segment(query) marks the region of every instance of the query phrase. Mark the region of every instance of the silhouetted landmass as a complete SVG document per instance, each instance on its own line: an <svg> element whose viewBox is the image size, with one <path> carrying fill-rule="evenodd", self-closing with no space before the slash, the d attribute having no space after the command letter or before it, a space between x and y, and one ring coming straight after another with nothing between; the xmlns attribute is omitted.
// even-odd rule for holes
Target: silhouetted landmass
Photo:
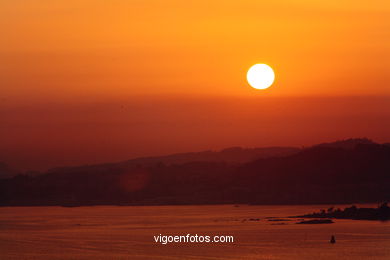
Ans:
<svg viewBox="0 0 390 260"><path fill-rule="evenodd" d="M220 162L243 163L252 161L257 159L270 157L291 155L296 153L300 151L300 148L290 147L275 147L255 148L251 148L232 147L217 151L210 151L187 153L182 153L165 156L153 157L146 157L133 159L126 162L127 163L152 163L161 162L165 164L181 164L191 162L201 161L206 162Z"/></svg>
<svg viewBox="0 0 390 260"><path fill-rule="evenodd" d="M112 166L117 167L130 167L133 165L141 165L145 166L150 165L154 165L158 163L162 163L166 165L179 164L183 164L191 162L222 162L234 164L250 162L257 159L291 155L299 152L301 149L294 147L274 147L252 148L231 147L218 151L207 151L197 152L179 153L162 156L142 157L131 159L123 162L81 166L77 167L62 167L49 170L54 171L61 169L73 170L82 167L108 167Z"/></svg>
<svg viewBox="0 0 390 260"><path fill-rule="evenodd" d="M6 164L2 162L0 162L0 179L3 179L12 177L16 175L17 173L16 171L12 169Z"/></svg>
<svg viewBox="0 0 390 260"><path fill-rule="evenodd" d="M268 218L268 221L273 222L280 222L291 221L291 219L276 218Z"/></svg>
<svg viewBox="0 0 390 260"><path fill-rule="evenodd" d="M371 140L367 138L351 138L349 139L341 140L333 142L328 143L324 143L313 146L314 147L322 147L337 148L348 149L352 149L356 148L356 146L363 144L369 145L376 144L376 143Z"/></svg>
<svg viewBox="0 0 390 260"><path fill-rule="evenodd" d="M344 209L345 210L331 208L315 213L298 216L295 217L304 218L328 218L343 219L366 220L390 220L390 207L386 204L388 203L384 203L376 208L357 208L356 206L352 206Z"/></svg>
<svg viewBox="0 0 390 260"><path fill-rule="evenodd" d="M303 204L377 202L390 200L390 147L386 145L358 143L354 148L346 148L317 146L287 155L277 155L273 157L259 159L244 163L234 163L223 161L203 161L168 164L160 161L143 163L117 163L53 169L44 174L37 176L21 175L0 181L0 205L59 205L68 206L91 205L154 205L177 204L221 204L225 203L236 204Z"/></svg>
<svg viewBox="0 0 390 260"><path fill-rule="evenodd" d="M330 224L335 223L330 219L315 219L313 220L305 220L295 223L298 224Z"/></svg>

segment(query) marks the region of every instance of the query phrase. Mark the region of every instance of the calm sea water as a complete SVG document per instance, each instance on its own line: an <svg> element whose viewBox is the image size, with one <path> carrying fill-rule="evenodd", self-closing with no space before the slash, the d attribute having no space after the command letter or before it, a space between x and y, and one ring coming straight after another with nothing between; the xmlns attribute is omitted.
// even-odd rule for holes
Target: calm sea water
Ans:
<svg viewBox="0 0 390 260"><path fill-rule="evenodd" d="M296 221L272 222L265 217L283 217L317 211L327 206L246 206L223 205L219 206L147 206L143 207L117 206L78 207L74 208L56 207L0 207L0 259L42 259L46 260L65 259L162 259L166 260L181 259L206 259L210 260L229 259L382 259L390 260L390 222L370 221L336 220L334 224L300 225L295 224ZM234 243L218 244L171 243L166 245L154 242L154 235L188 235L234 235ZM330 235L336 235L336 244L329 244ZM252 219L260 218L260 221L248 221Z"/></svg>

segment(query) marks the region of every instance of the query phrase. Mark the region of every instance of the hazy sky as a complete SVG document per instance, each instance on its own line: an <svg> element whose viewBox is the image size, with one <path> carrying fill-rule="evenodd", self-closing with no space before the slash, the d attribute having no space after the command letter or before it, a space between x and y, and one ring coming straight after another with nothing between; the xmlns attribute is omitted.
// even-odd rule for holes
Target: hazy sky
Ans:
<svg viewBox="0 0 390 260"><path fill-rule="evenodd" d="M0 0L0 160L20 168L43 168L59 165L121 160L134 156L220 148L233 145L255 146L272 145L298 145L349 137L367 136L379 141L390 141L390 29L390 1L336 1L282 0L270 1L248 0L239 1L119 0L106 1L92 0ZM245 75L248 68L255 63L267 63L275 69L276 83L266 91L254 90L247 85Z"/></svg>

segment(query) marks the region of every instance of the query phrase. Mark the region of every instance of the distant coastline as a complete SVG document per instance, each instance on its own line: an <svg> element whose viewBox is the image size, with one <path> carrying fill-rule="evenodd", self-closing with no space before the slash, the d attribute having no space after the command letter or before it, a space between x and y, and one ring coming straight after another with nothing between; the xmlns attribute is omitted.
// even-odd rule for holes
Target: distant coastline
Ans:
<svg viewBox="0 0 390 260"><path fill-rule="evenodd" d="M0 206L61 206L68 207L102 205L208 205L231 204L270 205L349 204L356 203L376 203L390 200L390 145L374 143L368 139L348 139L301 149L281 148L257 148L253 149L233 148L223 150L219 152L209 152L178 154L169 156L138 159L117 163L58 168L36 175L22 174L0 180Z"/></svg>
<svg viewBox="0 0 390 260"><path fill-rule="evenodd" d="M385 221L390 220L390 208L387 203L383 203L376 208L359 208L353 205L344 209L343 210L339 208L335 209L334 207L329 208L326 210L322 210L318 212L303 215L293 216L290 218L316 218L325 219L323 218L330 219L341 219L364 220L378 220Z"/></svg>

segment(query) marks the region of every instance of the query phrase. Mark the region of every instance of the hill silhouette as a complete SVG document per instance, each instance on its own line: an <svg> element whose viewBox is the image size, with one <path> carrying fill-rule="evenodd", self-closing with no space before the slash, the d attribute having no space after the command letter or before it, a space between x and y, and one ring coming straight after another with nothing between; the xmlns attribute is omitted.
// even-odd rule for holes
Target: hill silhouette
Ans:
<svg viewBox="0 0 390 260"><path fill-rule="evenodd" d="M68 206L109 204L116 205L207 204L234 203L265 204L300 204L323 203L348 203L385 201L390 199L390 146L372 143L359 143L352 147L341 147L319 145L293 153L257 159L249 162L203 161L172 163L151 160L146 163L127 162L76 167L57 168L38 176L21 175L0 181L0 205L59 205ZM224 151L231 154L238 151L232 150Z"/></svg>
<svg viewBox="0 0 390 260"><path fill-rule="evenodd" d="M2 162L0 162L0 179L10 178L18 174L17 173L17 172L9 167L8 165Z"/></svg>
<svg viewBox="0 0 390 260"><path fill-rule="evenodd" d="M367 138L351 138L349 139L341 140L333 142L328 143L324 143L313 146L316 147L329 147L347 149L354 149L357 145L364 144L374 144L376 143Z"/></svg>
<svg viewBox="0 0 390 260"><path fill-rule="evenodd" d="M258 159L279 156L285 156L294 154L300 151L300 149L295 147L273 147L251 148L232 147L217 151L211 151L211 150L199 152L195 152L179 153L161 156L140 157L121 162L92 165L88 165L73 167L61 167L48 170L50 171L54 171L66 169L71 171L78 168L91 167L95 168L115 166L116 167L130 167L133 165L145 165L143 166L152 165L158 163L162 163L167 165L176 164L182 164L190 162L224 162L233 164L249 162Z"/></svg>

